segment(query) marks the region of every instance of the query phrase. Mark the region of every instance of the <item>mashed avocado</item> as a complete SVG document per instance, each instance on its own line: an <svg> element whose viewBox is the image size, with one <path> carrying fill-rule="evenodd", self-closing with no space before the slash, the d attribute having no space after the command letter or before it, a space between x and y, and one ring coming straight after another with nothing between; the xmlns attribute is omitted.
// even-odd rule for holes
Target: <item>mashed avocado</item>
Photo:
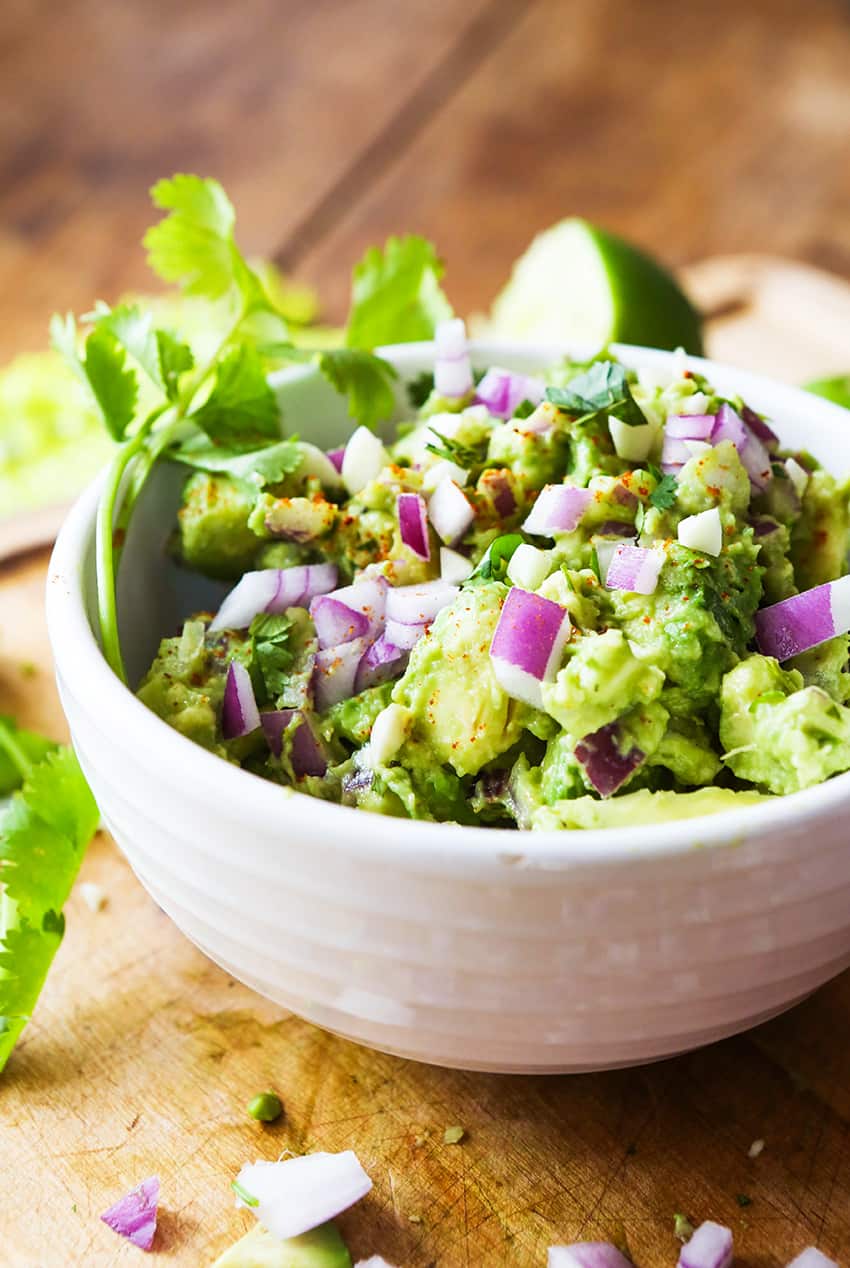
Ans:
<svg viewBox="0 0 850 1268"><path fill-rule="evenodd" d="M738 399L725 399L683 364L633 373L609 358L556 366L539 380L492 369L478 388L453 398L433 392L386 449L361 428L347 447L340 472L306 456L275 485L201 469L188 478L171 548L182 565L215 578L242 579L215 619L202 613L165 641L138 692L146 704L180 732L231 762L313 795L396 817L535 829L589 829L701 816L812 786L850 767L849 622L816 598L781 661L767 653L761 612L845 576L850 526L847 489L806 454L785 454L763 420Z"/></svg>

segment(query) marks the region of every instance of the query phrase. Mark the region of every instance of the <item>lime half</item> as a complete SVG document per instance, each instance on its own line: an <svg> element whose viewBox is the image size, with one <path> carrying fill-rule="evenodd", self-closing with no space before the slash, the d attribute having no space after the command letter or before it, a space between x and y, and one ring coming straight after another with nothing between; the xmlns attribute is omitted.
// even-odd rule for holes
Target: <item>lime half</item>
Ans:
<svg viewBox="0 0 850 1268"><path fill-rule="evenodd" d="M578 218L561 221L536 237L515 265L510 281L496 299L485 328L492 335L602 347L613 340L667 349L681 346L695 355L702 352L701 318L672 276L655 260L619 238Z"/></svg>

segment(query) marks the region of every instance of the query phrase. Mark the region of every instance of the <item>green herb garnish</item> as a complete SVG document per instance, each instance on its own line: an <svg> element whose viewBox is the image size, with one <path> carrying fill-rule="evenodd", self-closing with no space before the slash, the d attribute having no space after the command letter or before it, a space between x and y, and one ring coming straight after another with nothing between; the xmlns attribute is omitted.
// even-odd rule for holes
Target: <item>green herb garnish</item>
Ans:
<svg viewBox="0 0 850 1268"><path fill-rule="evenodd" d="M105 655L114 672L126 681L118 634L115 587L122 545L140 491L159 457L167 457L271 484L295 469L293 450L280 444L280 407L266 377L273 361L299 363L315 355L322 372L347 399L350 414L369 426L394 410L393 368L363 348L378 327L377 316L410 305L410 274L398 262L419 258L419 292L433 300L435 276L429 286L424 277L436 271L436 256L426 267L427 245L389 252L380 282L372 268L356 276L354 314L359 314L356 347L309 353L292 345L287 324L260 277L247 263L235 243L235 211L219 182L182 174L154 185L152 199L167 215L144 235L150 264L161 279L179 285L185 293L217 306L209 328L223 330L215 351L198 366L187 342L171 331L155 326L151 315L134 305L98 306L82 320L91 328L82 342L73 317L55 316L51 324L52 341L87 388L110 435L121 444L107 474L98 510L96 551L100 632ZM139 375L148 381L142 394Z"/></svg>
<svg viewBox="0 0 850 1268"><path fill-rule="evenodd" d="M674 1236L682 1242L687 1242L694 1233L694 1227L690 1220L683 1214L679 1213L674 1213Z"/></svg>
<svg viewBox="0 0 850 1268"><path fill-rule="evenodd" d="M521 534L513 533L499 536L489 546L465 585L495 581L505 581L509 562L514 552L525 540Z"/></svg>
<svg viewBox="0 0 850 1268"><path fill-rule="evenodd" d="M663 474L660 469L650 464L648 470L656 481L656 486L649 497L649 504L659 510L668 510L675 504L677 493L677 477L673 474Z"/></svg>
<svg viewBox="0 0 850 1268"><path fill-rule="evenodd" d="M436 437L439 443L428 442L425 447L427 451L439 457L452 462L466 469L470 469L481 461L480 455L474 448L465 445L453 438L447 437L430 425L428 430Z"/></svg>
<svg viewBox="0 0 850 1268"><path fill-rule="evenodd" d="M17 732L10 723L0 720L0 754L17 769L19 789L0 812L0 879L4 885L0 899L0 1071L31 1015L64 932L65 922L61 912L75 879L87 844L98 827L99 813L71 748L54 747L36 762L30 760L33 747L27 733Z"/></svg>
<svg viewBox="0 0 850 1268"><path fill-rule="evenodd" d="M282 694L288 684L290 672L296 659L296 651L290 646L293 620L284 614L260 614L252 621L249 632L252 646L252 662L264 688L261 693L266 703Z"/></svg>
<svg viewBox="0 0 850 1268"><path fill-rule="evenodd" d="M753 1200L749 1195L742 1193L738 1193L736 1196L736 1201L740 1208L745 1208L752 1205Z"/></svg>
<svg viewBox="0 0 850 1268"><path fill-rule="evenodd" d="M438 322L452 317L452 309L439 284L444 268L432 244L420 236L390 237L383 248L371 247L353 271L352 300L348 321L346 341L349 348L371 349L379 345L430 339Z"/></svg>
<svg viewBox="0 0 850 1268"><path fill-rule="evenodd" d="M592 416L602 411L609 412L615 411L619 420L630 426L643 426L647 421L632 395L625 368L617 363L609 361L600 361L592 363L589 368L569 382L566 387L548 387L546 393L546 399L568 413L583 416Z"/></svg>
<svg viewBox="0 0 850 1268"><path fill-rule="evenodd" d="M517 406L514 412L513 417L521 420L529 417L537 408L532 401L525 399Z"/></svg>

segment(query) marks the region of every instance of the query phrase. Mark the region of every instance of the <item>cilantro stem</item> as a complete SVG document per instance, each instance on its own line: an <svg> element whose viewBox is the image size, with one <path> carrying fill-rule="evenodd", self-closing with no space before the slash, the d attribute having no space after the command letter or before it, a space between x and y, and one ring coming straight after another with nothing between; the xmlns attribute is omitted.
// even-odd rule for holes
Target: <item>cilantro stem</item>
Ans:
<svg viewBox="0 0 850 1268"><path fill-rule="evenodd" d="M252 1208L259 1206L259 1199L250 1193L240 1184L238 1180L231 1181L231 1187L243 1203Z"/></svg>
<svg viewBox="0 0 850 1268"><path fill-rule="evenodd" d="M13 731L8 724L0 720L0 747L8 756L17 770L23 782L28 778L32 770L32 762L16 739Z"/></svg>

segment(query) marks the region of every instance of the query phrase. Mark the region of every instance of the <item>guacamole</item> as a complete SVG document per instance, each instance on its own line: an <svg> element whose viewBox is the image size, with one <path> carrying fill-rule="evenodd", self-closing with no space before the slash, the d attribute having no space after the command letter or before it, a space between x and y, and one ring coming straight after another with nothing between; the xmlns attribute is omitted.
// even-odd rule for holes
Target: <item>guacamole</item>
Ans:
<svg viewBox="0 0 850 1268"><path fill-rule="evenodd" d="M170 547L182 566L234 584L217 613L198 613L162 645L138 696L171 726L224 759L275 782L333 802L399 817L525 829L614 827L704 815L804 789L850 768L850 599L847 594L848 490L806 453L784 451L767 421L740 399L724 397L676 356L665 369L628 370L608 354L586 363L561 363L535 378L494 367L472 376L461 322L451 321L438 331L435 377L411 383L409 416L388 445L360 426L343 450L325 455L306 442L292 442L294 456L272 480L232 471L194 470L187 480Z"/></svg>

